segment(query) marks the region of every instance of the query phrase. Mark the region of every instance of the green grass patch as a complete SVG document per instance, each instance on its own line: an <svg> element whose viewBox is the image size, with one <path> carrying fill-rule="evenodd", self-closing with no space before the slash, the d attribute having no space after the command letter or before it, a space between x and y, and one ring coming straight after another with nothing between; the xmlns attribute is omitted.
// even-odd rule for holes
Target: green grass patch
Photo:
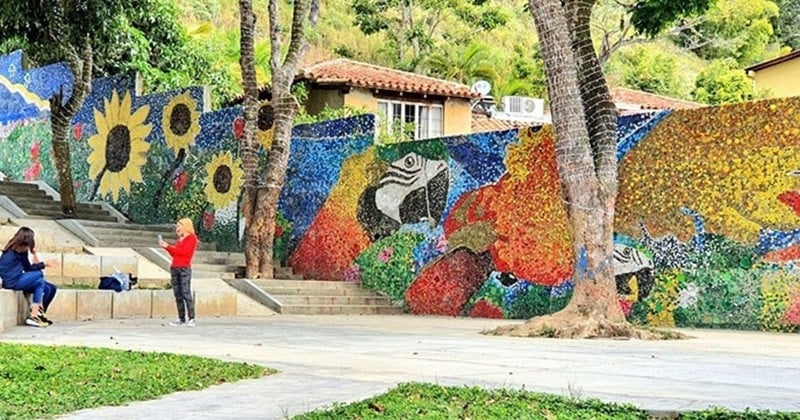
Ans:
<svg viewBox="0 0 800 420"><path fill-rule="evenodd" d="M488 390L476 387L450 387L418 383L408 383L400 385L384 394L358 402L315 411L292 417L296 420L339 419L545 419L652 419L651 414L632 405L607 403L594 399L582 399L510 389ZM800 413L788 413L756 411L737 412L716 408L708 410L680 414L677 418L686 419L800 419Z"/></svg>
<svg viewBox="0 0 800 420"><path fill-rule="evenodd" d="M101 406L120 405L135 401L152 399L167 394L179 391L204 389L212 385L252 378L257 378L276 371L259 366L245 363L235 363L184 355L76 347L25 345L6 343L0 343L0 418L35 418L50 417L81 409Z"/></svg>

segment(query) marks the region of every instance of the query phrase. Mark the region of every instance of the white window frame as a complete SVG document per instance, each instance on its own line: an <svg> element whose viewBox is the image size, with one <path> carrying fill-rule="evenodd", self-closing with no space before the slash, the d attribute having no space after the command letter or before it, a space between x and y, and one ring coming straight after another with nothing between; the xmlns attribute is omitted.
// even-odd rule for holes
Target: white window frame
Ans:
<svg viewBox="0 0 800 420"><path fill-rule="evenodd" d="M382 123L386 124L385 130L392 130L395 117L394 106L399 106L400 110L399 121L406 121L407 117L406 112L407 106L414 106L414 112L413 120L414 126L414 140L420 140L432 138L436 138L444 136L444 107L440 104L436 104L417 102L389 100L380 99L378 102L378 112ZM420 117L422 113L422 109L427 109L427 124L424 124L427 129L425 133L421 133ZM433 109L438 109L441 119L438 124L439 132L434 132Z"/></svg>

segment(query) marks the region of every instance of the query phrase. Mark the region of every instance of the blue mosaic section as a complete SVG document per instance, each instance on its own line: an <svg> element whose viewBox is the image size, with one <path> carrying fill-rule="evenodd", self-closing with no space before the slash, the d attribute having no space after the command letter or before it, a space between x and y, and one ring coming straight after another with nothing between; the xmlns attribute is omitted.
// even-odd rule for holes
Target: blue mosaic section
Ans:
<svg viewBox="0 0 800 420"><path fill-rule="evenodd" d="M450 213L453 209L457 201L470 191L475 190L484 185L477 180L458 163L452 157L448 159L448 165L450 173L450 181L445 208L441 218L442 222L446 220Z"/></svg>
<svg viewBox="0 0 800 420"><path fill-rule="evenodd" d="M374 115L362 115L353 117L340 119L312 124L305 124L294 127L292 133L292 138L301 140L306 139L312 140L333 139L338 139L344 137L348 137L366 135L372 135L375 131L375 119Z"/></svg>
<svg viewBox="0 0 800 420"><path fill-rule="evenodd" d="M652 129L662 120L672 112L668 111L662 111L657 113L643 114L638 114L627 116L623 116L618 119L617 138L617 160L619 161L634 147L649 134Z"/></svg>
<svg viewBox="0 0 800 420"><path fill-rule="evenodd" d="M216 151L223 150L231 145L226 140L234 137L234 122L237 118L242 116L242 107L231 107L216 111L205 113L200 116L200 121L201 131L195 141L195 145L199 150L208 151Z"/></svg>
<svg viewBox="0 0 800 420"><path fill-rule="evenodd" d="M345 160L352 156L363 153L372 145L373 137L371 133L359 136L337 137L336 135L346 134L342 127L346 126L363 128L368 127L372 118L356 117L318 124L328 127L328 131L310 126L301 126L295 129L294 134L303 134L303 137L293 138L285 182L279 204L279 211L292 223L293 227L289 241L288 249L293 250L314 219L329 195L332 188L338 181L342 166ZM306 137L311 134L320 135L319 139Z"/></svg>
<svg viewBox="0 0 800 420"><path fill-rule="evenodd" d="M11 122L27 119L49 114L49 100L54 94L63 90L65 101L71 95L72 77L70 70L64 63L60 63L32 69L24 69L22 61L23 55L21 51L16 51L10 54L0 57L0 124L7 124Z"/></svg>
<svg viewBox="0 0 800 420"><path fill-rule="evenodd" d="M459 136L442 138L441 141L448 149L450 156L463 167L466 172L470 174L471 178L483 185L494 183L507 171L504 162L507 152L507 145L518 142L518 129L499 132L478 133L465 136Z"/></svg>

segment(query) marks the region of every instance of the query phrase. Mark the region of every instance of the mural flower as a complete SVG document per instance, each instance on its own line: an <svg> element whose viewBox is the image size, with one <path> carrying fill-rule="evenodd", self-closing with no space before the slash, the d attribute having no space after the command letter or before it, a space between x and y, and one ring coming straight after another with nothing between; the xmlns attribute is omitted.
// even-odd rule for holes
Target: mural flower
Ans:
<svg viewBox="0 0 800 420"><path fill-rule="evenodd" d="M88 143L92 150L87 159L89 166L89 177L97 180L98 190L101 194L111 193L114 202L118 200L120 190L130 191L131 181L142 182L141 166L146 162L146 153L151 145L144 139L151 133L151 125L143 124L149 113L150 108L147 104L132 112L132 100L130 94L126 92L122 100L114 90L110 101L104 99L104 113L94 109L94 116L97 133L89 138Z"/></svg>
<svg viewBox="0 0 800 420"><path fill-rule="evenodd" d="M265 150L269 150L271 147L274 134L274 110L270 103L262 103L259 108L257 114L256 135L257 139Z"/></svg>
<svg viewBox="0 0 800 420"><path fill-rule="evenodd" d="M172 182L174 188L176 192L181 193L185 188L188 183L189 179L188 173L184 170L180 170L176 172Z"/></svg>
<svg viewBox="0 0 800 420"><path fill-rule="evenodd" d="M235 161L230 151L226 151L213 157L206 166L206 179L205 194L208 201L217 209L221 209L233 202L237 200L242 186L243 178L243 172L238 161Z"/></svg>
<svg viewBox="0 0 800 420"><path fill-rule="evenodd" d="M197 101L193 99L187 91L180 95L172 97L164 109L162 120L162 126L167 146L174 151L177 155L181 149L187 149L193 142L195 138L200 131L199 118L200 114L197 110L198 106Z"/></svg>
<svg viewBox="0 0 800 420"><path fill-rule="evenodd" d="M237 139L241 139L244 133L245 122L244 118L240 116L241 117L236 117L232 124L233 128L234 137Z"/></svg>

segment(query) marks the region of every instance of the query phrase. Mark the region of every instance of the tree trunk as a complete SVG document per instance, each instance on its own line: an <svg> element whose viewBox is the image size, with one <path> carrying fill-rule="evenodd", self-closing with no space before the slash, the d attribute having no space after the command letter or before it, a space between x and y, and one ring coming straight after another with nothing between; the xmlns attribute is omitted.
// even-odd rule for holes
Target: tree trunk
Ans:
<svg viewBox="0 0 800 420"><path fill-rule="evenodd" d="M575 263L572 280L574 285L573 297L565 309L553 315L533 319L522 326L498 329L496 333L514 335L552 335L562 337L612 336L643 336L639 332L629 327L618 304L613 265L613 233L614 207L617 188L615 142L616 115L589 36L588 26L593 0L566 0L562 6L561 0L529 0L529 6L539 35L548 83L548 88L556 137L556 159L573 239L573 251Z"/></svg>
<svg viewBox="0 0 800 420"><path fill-rule="evenodd" d="M596 103L598 98L603 98L602 90L596 86L605 83L601 73L593 72L591 53L586 52L578 34L571 30L566 17L571 15L574 28L580 28L580 10L573 10L568 15L562 7L587 5L590 14L591 4L587 1L574 1L562 6L559 0L530 0L530 6L541 42L542 53L548 78L548 87L556 135L556 158L573 236L573 249L575 260L573 276L575 294L565 311L585 316L605 318L614 321L623 321L622 313L617 303L612 259L615 182L615 169L610 186L608 172L616 166L616 160L609 161L608 154L613 151L614 143L606 138L592 140L591 134L606 133L607 126L597 120L606 115L600 112L603 108ZM580 75L585 81L582 90ZM586 64L587 69L582 69L579 64Z"/></svg>
<svg viewBox="0 0 800 420"><path fill-rule="evenodd" d="M273 242L279 197L285 178L291 143L292 122L297 109L297 101L291 94L291 87L301 59L308 47L305 32L307 20L314 27L317 22L319 11L319 0L296 0L294 4L289 46L285 58L281 59L282 44L278 0L270 0L268 8L269 16L271 57L270 64L272 75L272 106L274 111L273 140L263 177L257 174L258 163L254 135L257 112L257 97L253 53L253 38L254 16L252 22L245 17L253 14L251 0L239 0L242 19L242 56L241 60L245 92L245 146L243 154L246 181L244 198L246 277L251 278L271 278L273 274Z"/></svg>
<svg viewBox="0 0 800 420"><path fill-rule="evenodd" d="M257 121L258 97L258 91L255 66L254 43L256 17L252 9L252 0L239 0L240 14L240 62L242 73L244 96L244 132L239 144L245 179L243 193L243 214L245 226L244 249L246 264L246 278L259 278L259 264L263 257L263 244L259 241L263 236L264 224L255 222L256 211L259 207L259 199L260 185L258 173L258 157L257 150L258 146L255 135Z"/></svg>
<svg viewBox="0 0 800 420"><path fill-rule="evenodd" d="M73 85L72 92L68 100L64 101L63 90L59 93L50 98L51 126L52 145L56 170L59 182L61 209L63 214L71 217L76 216L76 198L74 193L69 142L69 136L71 121L80 109L91 87L93 60L93 51L89 40L87 37L80 58L70 45L61 45L73 77Z"/></svg>

